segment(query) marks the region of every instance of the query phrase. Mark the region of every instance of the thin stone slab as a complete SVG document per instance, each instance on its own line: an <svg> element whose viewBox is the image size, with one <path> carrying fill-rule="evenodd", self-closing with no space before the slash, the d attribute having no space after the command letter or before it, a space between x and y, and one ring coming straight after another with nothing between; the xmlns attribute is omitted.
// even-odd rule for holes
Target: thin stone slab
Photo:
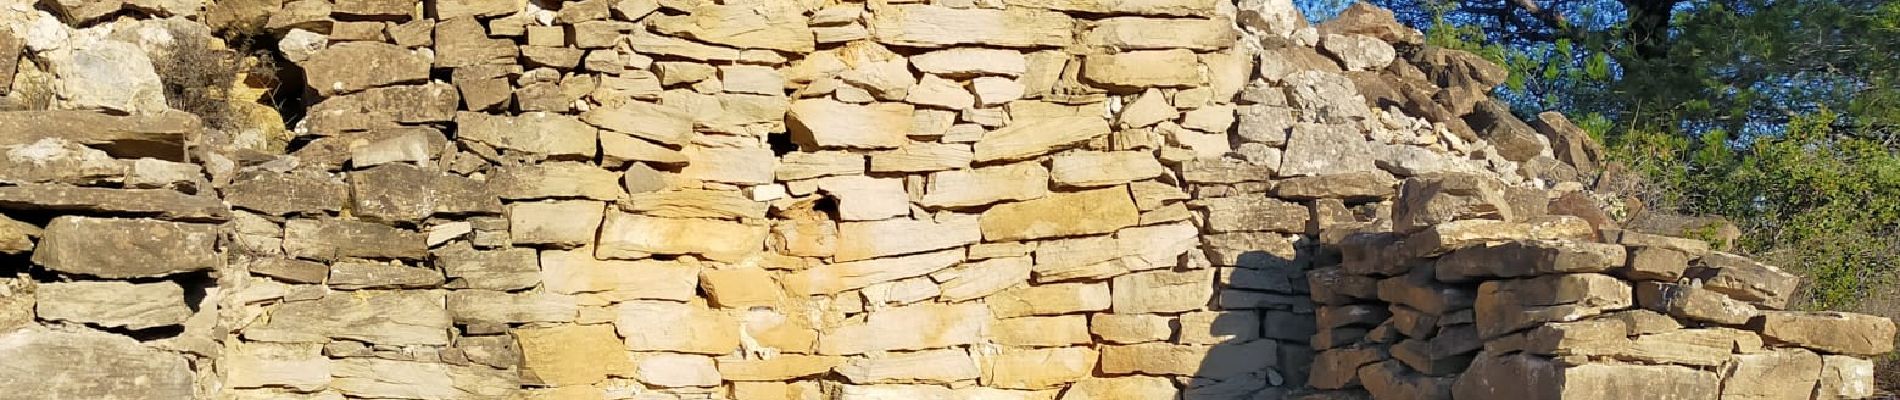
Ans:
<svg viewBox="0 0 1900 400"><path fill-rule="evenodd" d="M131 216L148 216L171 220L199 222L221 222L230 219L229 210L216 197L194 196L167 189L122 189L79 187L60 185L25 185L0 188L0 209L92 213Z"/></svg>

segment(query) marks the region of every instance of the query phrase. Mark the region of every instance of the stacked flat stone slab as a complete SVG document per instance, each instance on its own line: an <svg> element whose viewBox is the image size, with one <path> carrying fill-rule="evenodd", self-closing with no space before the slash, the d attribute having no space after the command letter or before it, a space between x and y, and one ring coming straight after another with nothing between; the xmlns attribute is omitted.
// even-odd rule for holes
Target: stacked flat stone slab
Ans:
<svg viewBox="0 0 1900 400"><path fill-rule="evenodd" d="M299 0L261 9L216 8L200 19L94 21L132 3L57 1L69 18L0 9L0 17L27 17L24 48L0 31L0 52L71 61L73 49L145 46L152 28L254 18L301 73L306 113L282 139L247 130L207 131L191 116L97 84L51 85L51 110L0 112L0 253L31 263L0 283L0 377L53 376L47 380L0 379L0 392L35 398L212 399L970 399L1601 398L1728 391L1741 398L1849 398L1866 395L1869 356L1887 351L1894 328L1884 318L1782 311L1795 283L1780 271L1688 241L1615 230L1556 199L1588 198L1579 182L1600 162L1579 130L1556 117L1529 127L1484 97L1505 72L1472 54L1429 47L1384 11L1356 4L1336 21L1310 27L1286 0L685 1ZM21 72L32 79L152 67L128 55L106 68ZM1632 377L1671 376L1659 386L1626 387Z"/></svg>
<svg viewBox="0 0 1900 400"><path fill-rule="evenodd" d="M227 268L221 248L222 224L233 217L205 184L201 167L175 159L142 158L123 149L87 147L120 136L146 139L150 150L182 156L186 133L198 129L198 120L182 112L119 117L91 111L0 112L0 146L7 150L0 177L8 186L0 190L0 253L10 257L9 273L0 279L0 356L8 360L0 369L0 390L21 398L109 398L130 392L151 398L192 398L198 379L191 366L210 362L218 343L208 338L218 314L214 305L197 295L215 273ZM55 371L60 377L51 381L30 378ZM39 129L19 129L32 120ZM82 368L78 365L108 365L112 368ZM135 341L134 336L161 340Z"/></svg>
<svg viewBox="0 0 1900 400"><path fill-rule="evenodd" d="M1355 233L1344 239L1340 269L1311 275L1320 317L1311 386L1329 391L1314 396L1369 396L1373 398L1479 399L1498 398L1579 399L1647 398L1670 399L1764 398L1793 399L1863 398L1873 395L1871 356L1891 351L1895 323L1885 318L1846 313L1786 311L1799 279L1774 267L1708 248L1707 242L1612 229L1598 229L1571 215L1539 215L1537 202L1562 198L1561 192L1514 200L1503 183L1483 176L1445 175L1411 178L1402 183L1393 214L1435 218L1444 222L1399 230Z"/></svg>

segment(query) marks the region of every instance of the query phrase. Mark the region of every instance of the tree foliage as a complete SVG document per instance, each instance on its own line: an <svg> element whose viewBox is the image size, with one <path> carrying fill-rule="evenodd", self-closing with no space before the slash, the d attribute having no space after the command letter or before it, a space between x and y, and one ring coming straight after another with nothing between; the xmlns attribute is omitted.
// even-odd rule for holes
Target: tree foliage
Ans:
<svg viewBox="0 0 1900 400"><path fill-rule="evenodd" d="M1900 132L1900 51L1900 2L1881 0L1370 0L1395 12L1401 21L1425 31L1430 44L1473 51L1511 70L1512 78L1495 94L1524 116L1543 110L1563 110L1612 149L1612 160L1647 178L1646 200L1650 208L1727 216L1745 231L1739 247L1804 274L1810 283L1807 300L1819 307L1852 306L1881 284L1893 284L1900 258ZM1298 1L1310 14L1338 6L1331 0Z"/></svg>

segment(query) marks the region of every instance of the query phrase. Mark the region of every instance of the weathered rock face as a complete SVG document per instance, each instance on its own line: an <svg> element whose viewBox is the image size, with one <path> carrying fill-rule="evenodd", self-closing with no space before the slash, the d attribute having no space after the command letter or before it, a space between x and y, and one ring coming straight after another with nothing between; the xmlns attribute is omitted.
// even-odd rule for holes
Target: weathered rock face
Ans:
<svg viewBox="0 0 1900 400"><path fill-rule="evenodd" d="M1622 230L1582 187L1604 152L1557 114L1528 125L1485 96L1507 74L1472 53L1430 47L1383 9L1354 4L1335 21L1310 27L1289 0L698 1L320 0L219 2L193 20L194 0L52 0L1 13L0 60L0 104L31 110L0 111L0 253L19 264L0 291L0 398L855 400L1864 398L1873 394L1871 357L1891 351L1892 321L1853 314L1785 311L1799 286L1794 275L1693 241ZM158 68L184 40L211 40L201 20L223 29L252 28L302 72L277 93L301 93L305 117L274 136L199 121L161 89L178 67ZM263 111L263 77L245 76L232 105Z"/></svg>
<svg viewBox="0 0 1900 400"><path fill-rule="evenodd" d="M0 379L0 388L10 395L26 398L163 399L193 398L194 375L184 355L163 351L126 337L106 333L57 331L38 328L27 328L0 334L0 353L9 361L0 367L0 371L11 377L45 376L47 371L61 371L50 379ZM113 366L109 368L81 368L80 365Z"/></svg>

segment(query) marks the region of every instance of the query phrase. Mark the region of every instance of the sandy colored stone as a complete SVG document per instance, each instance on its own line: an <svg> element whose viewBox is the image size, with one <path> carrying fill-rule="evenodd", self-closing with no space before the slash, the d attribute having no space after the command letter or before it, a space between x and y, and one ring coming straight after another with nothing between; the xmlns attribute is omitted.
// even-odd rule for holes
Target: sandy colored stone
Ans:
<svg viewBox="0 0 1900 400"><path fill-rule="evenodd" d="M1834 312L1767 311L1749 322L1749 329L1759 332L1765 338L1827 352L1860 356L1871 356L1891 351L1896 330L1894 322L1888 318L1861 314Z"/></svg>
<svg viewBox="0 0 1900 400"><path fill-rule="evenodd" d="M1814 393L1820 376L1816 372L1821 370L1823 362L1821 356L1803 349L1777 349L1777 350L1752 354L1738 354L1722 371L1722 397L1728 398L1792 399L1797 398L1807 398Z"/></svg>
<svg viewBox="0 0 1900 400"><path fill-rule="evenodd" d="M503 199L531 199L555 197L579 197L597 200L613 200L621 194L616 183L620 174L587 164L575 162L552 162L503 168L491 175L487 181L489 188Z"/></svg>
<svg viewBox="0 0 1900 400"><path fill-rule="evenodd" d="M1288 233L1304 233L1311 214L1308 208L1299 204L1262 196L1236 196L1197 200L1207 211L1207 230L1215 232L1266 231Z"/></svg>
<svg viewBox="0 0 1900 400"><path fill-rule="evenodd" d="M1101 14L1128 14L1170 16L1194 16L1199 17L1213 14L1217 4L1217 0L1007 0L1003 3L1008 5L1065 11Z"/></svg>
<svg viewBox="0 0 1900 400"><path fill-rule="evenodd" d="M981 221L984 239L991 241L1017 240L1106 233L1137 224L1140 215L1124 187L1112 187L1070 193L1053 193L1038 199L997 205L984 212Z"/></svg>
<svg viewBox="0 0 1900 400"><path fill-rule="evenodd" d="M696 387L717 386L722 380L713 358L703 355L660 353L641 355L637 368L637 376L641 382L662 387Z"/></svg>
<svg viewBox="0 0 1900 400"><path fill-rule="evenodd" d="M336 44L314 53L300 65L306 72L306 83L320 95L326 96L380 86L402 83L427 81L431 62L428 57L396 45L373 42L346 42Z"/></svg>
<svg viewBox="0 0 1900 400"><path fill-rule="evenodd" d="M1030 391L1012 390L983 387L973 387L951 388L940 385L920 384L900 384L854 385L835 385L837 399L854 400L907 400L911 399L994 400L1052 400L1057 394L1055 390L1039 391Z"/></svg>
<svg viewBox="0 0 1900 400"><path fill-rule="evenodd" d="M1195 54L1191 50L1177 49L1173 50L1147 50L1116 53L1087 55L1083 62L1082 79L1095 84L1117 88L1186 87L1206 84L1207 76Z"/></svg>
<svg viewBox="0 0 1900 400"><path fill-rule="evenodd" d="M897 353L854 359L836 367L835 371L849 382L859 384L900 383L929 383L946 384L978 378L981 374L976 361L967 351L960 349L942 349L902 353Z"/></svg>
<svg viewBox="0 0 1900 400"><path fill-rule="evenodd" d="M332 362L333 377L332 387L347 396L369 398L407 398L414 399L498 397L510 395L517 391L520 385L514 373L477 366L457 366L447 364L367 358L349 358Z"/></svg>
<svg viewBox="0 0 1900 400"><path fill-rule="evenodd" d="M1197 311L1184 313L1176 318L1176 324L1180 329L1175 341L1184 344L1214 344L1249 341L1260 338L1263 319L1260 313L1252 311L1232 310L1228 311Z"/></svg>
<svg viewBox="0 0 1900 400"><path fill-rule="evenodd" d="M436 5L435 18L446 20L451 19L470 16L484 17L510 14L521 9L524 4L509 0L452 0Z"/></svg>
<svg viewBox="0 0 1900 400"><path fill-rule="evenodd" d="M990 107L1002 105L1021 99L1026 95L1027 87L1019 81L1010 78L985 76L976 78L971 81L971 89L975 94L978 107Z"/></svg>
<svg viewBox="0 0 1900 400"><path fill-rule="evenodd" d="M1172 19L1119 17L1100 20L1080 38L1082 45L1123 50L1153 50L1179 48L1206 51L1221 49L1232 46L1237 36L1231 28L1231 21L1219 18L1209 19Z"/></svg>
<svg viewBox="0 0 1900 400"><path fill-rule="evenodd" d="M1299 199L1336 198L1351 200L1365 200L1389 198L1396 195L1396 187L1398 180L1388 173L1381 171L1358 171L1335 174L1328 174L1290 178L1277 182L1274 188L1274 194L1282 198Z"/></svg>
<svg viewBox="0 0 1900 400"><path fill-rule="evenodd" d="M755 148L692 147L683 152L687 160L687 167L680 169L680 176L688 179L735 184L764 184L772 182L777 159L770 149Z"/></svg>
<svg viewBox="0 0 1900 400"><path fill-rule="evenodd" d="M957 9L934 5L908 4L877 8L868 22L875 40L883 44L922 47L941 47L970 44L1005 47L1064 46L1072 41L1074 20L1062 13L1024 8L988 9Z"/></svg>
<svg viewBox="0 0 1900 400"><path fill-rule="evenodd" d="M1751 305L1703 287L1652 282L1641 282L1636 285L1636 297L1639 305L1648 308L1667 313L1675 317L1730 325L1744 325L1757 315L1758 311Z"/></svg>
<svg viewBox="0 0 1900 400"><path fill-rule="evenodd" d="M1347 71L1380 70L1392 63L1397 55L1392 45L1373 37L1354 34L1341 35L1331 34L1322 37L1318 47L1338 60Z"/></svg>
<svg viewBox="0 0 1900 400"><path fill-rule="evenodd" d="M694 116L679 107L644 102L624 102L615 107L596 108L581 115L580 120L600 128L671 146L679 146L687 143L692 133Z"/></svg>
<svg viewBox="0 0 1900 400"><path fill-rule="evenodd" d="M1772 266L1727 253L1715 252L1701 257L1700 261L1712 269L1697 277L1705 282L1705 287L1728 295L1737 299L1760 305L1769 309L1784 309L1792 297L1800 281L1799 277Z"/></svg>
<svg viewBox="0 0 1900 400"><path fill-rule="evenodd" d="M540 271L539 278L548 290L564 294L590 294L617 301L634 299L684 301L691 299L698 284L699 267L673 261L651 260L598 260L591 249L582 248L573 250L543 250L539 256Z"/></svg>
<svg viewBox="0 0 1900 400"><path fill-rule="evenodd" d="M1037 263L1034 270L1038 282L1046 282L1075 279L1106 278L1129 272L1129 267L1123 258L1130 256L1137 250L1122 247L1121 242L1110 236L1086 236L1044 241L1037 245L1034 252Z"/></svg>
<svg viewBox="0 0 1900 400"><path fill-rule="evenodd" d="M1200 270L1173 271L1167 270L1135 273L1117 277L1112 280L1113 310L1117 313L1132 313L1180 312L1204 308L1213 296L1214 286L1210 283L1214 278L1214 270Z"/></svg>
<svg viewBox="0 0 1900 400"><path fill-rule="evenodd" d="M455 117L458 139L476 141L500 148L550 156L576 156L591 157L597 154L599 130L575 117L571 116L532 112L510 117L468 112L458 112Z"/></svg>
<svg viewBox="0 0 1900 400"><path fill-rule="evenodd" d="M624 340L627 348L636 351L663 351L715 355L726 354L740 347L740 321L724 311L709 309L702 305L655 302L622 302L614 307L614 327Z"/></svg>
<svg viewBox="0 0 1900 400"><path fill-rule="evenodd" d="M1070 383L1089 378L1099 356L1095 350L1079 347L1060 348L1006 350L988 359L983 370L983 381L985 385L1001 388L1030 390L1060 388Z"/></svg>
<svg viewBox="0 0 1900 400"><path fill-rule="evenodd" d="M317 391L328 387L332 379L330 368L331 360L323 355L322 346L314 344L288 344L234 341L228 345L222 363L229 368L223 382L231 387L238 388L285 387L305 391Z"/></svg>
<svg viewBox="0 0 1900 400"><path fill-rule="evenodd" d="M1119 184L1161 176L1166 171L1153 154L1145 151L1123 151L1109 152L1075 151L1058 154L1050 159L1050 172L1055 184L1075 187L1094 187Z"/></svg>
<svg viewBox="0 0 1900 400"><path fill-rule="evenodd" d="M724 89L727 92L777 96L785 93L785 84L783 76L776 70L770 67L737 65L720 67L719 76Z"/></svg>
<svg viewBox="0 0 1900 400"><path fill-rule="evenodd" d="M989 309L981 304L962 303L953 305L941 304L924 304L890 308L870 313L863 322L850 323L828 330L819 338L818 354L833 355L849 355L877 351L926 349L975 343L981 340L981 333L991 319Z"/></svg>
<svg viewBox="0 0 1900 400"><path fill-rule="evenodd" d="M0 187L0 208L14 210L54 211L119 214L124 215L149 215L168 220L210 222L222 221L231 218L228 208L215 197L190 195L167 189L118 189L29 184L20 186Z"/></svg>
<svg viewBox="0 0 1900 400"><path fill-rule="evenodd" d="M744 49L766 49L796 53L811 52L816 44L802 8L786 6L766 7L758 6L771 3L741 4L721 4L701 3L683 10L688 14L680 16L660 15L650 20L657 32L670 35L675 35L714 44Z"/></svg>
<svg viewBox="0 0 1900 400"><path fill-rule="evenodd" d="M1037 315L1055 315L1107 310L1111 305L1109 286L1105 283L1076 283L1021 286L995 294L986 298L993 314L1000 318L1007 318Z"/></svg>
<svg viewBox="0 0 1900 400"><path fill-rule="evenodd" d="M617 205L620 210L648 216L672 218L691 218L757 220L765 218L768 205L746 197L742 192L723 190L682 189L658 190L622 196Z"/></svg>
<svg viewBox="0 0 1900 400"><path fill-rule="evenodd" d="M515 248L492 250L476 250L464 241L440 247L432 252L435 265L441 267L449 281L448 287L499 290L515 290L533 287L541 282L541 267L534 249Z"/></svg>
<svg viewBox="0 0 1900 400"><path fill-rule="evenodd" d="M994 75L1008 76L1019 76L1027 71L1026 59L1021 52L1014 50L965 47L957 47L929 52L911 57L911 64L921 72L946 76Z"/></svg>
<svg viewBox="0 0 1900 400"><path fill-rule="evenodd" d="M524 381L552 386L589 385L603 380L610 376L627 376L633 371L634 366L619 338L615 335L613 326L600 324L596 325L575 325L541 328L513 329L511 333L518 344L522 354L521 372Z"/></svg>
<svg viewBox="0 0 1900 400"><path fill-rule="evenodd" d="M821 148L857 148L862 149L895 148L908 142L905 137L911 128L914 106L902 103L874 103L867 105L850 104L822 98L793 101L788 117L793 138L803 145Z"/></svg>
<svg viewBox="0 0 1900 400"><path fill-rule="evenodd" d="M1689 266L1691 255L1685 252L1662 247L1630 247L1628 251L1629 257L1627 268L1621 271L1622 275L1633 279L1646 280L1673 281L1682 277Z"/></svg>
<svg viewBox="0 0 1900 400"><path fill-rule="evenodd" d="M1090 316L1090 332L1108 343L1126 344L1161 341L1171 339L1174 335L1173 321L1165 316L1149 314L1121 314L1100 313Z"/></svg>
<svg viewBox="0 0 1900 400"><path fill-rule="evenodd" d="M770 272L757 268L733 268L731 269L710 269L701 271L699 279L701 288L705 293L706 298L713 304L725 308L745 308L758 306L767 307L777 305L781 300L781 287Z"/></svg>
<svg viewBox="0 0 1900 400"><path fill-rule="evenodd" d="M1161 257L1169 257L1165 264L1154 262L1140 255L1149 253L1157 254L1181 247L1176 243L1146 242L1155 230L1137 227L1124 229L1123 233L1136 232L1142 233L1116 237L1095 236L1053 240L1041 242L1034 251L1038 263L1034 270L1037 282L1046 282L1081 279L1105 279L1136 271L1154 269L1173 264L1171 257L1180 255L1185 249ZM1141 247L1149 245L1160 247Z"/></svg>
<svg viewBox="0 0 1900 400"><path fill-rule="evenodd" d="M89 324L110 328L141 329L182 324L193 312L187 307L184 290L176 282L136 283L112 281L80 281L76 282L51 282L39 284L35 306L39 318Z"/></svg>
<svg viewBox="0 0 1900 400"><path fill-rule="evenodd" d="M838 224L838 246L834 256L835 261L844 262L958 247L976 243L983 237L978 220L973 214L944 218L937 221L905 219L845 222Z"/></svg>
<svg viewBox="0 0 1900 400"><path fill-rule="evenodd" d="M1012 200L1029 200L1041 197L1048 193L1049 171L1038 163L1022 162L1003 165L930 173L923 197L918 203L926 207L964 207L977 206Z"/></svg>
<svg viewBox="0 0 1900 400"><path fill-rule="evenodd" d="M389 263L352 260L337 261L331 265L327 281L331 288L350 290L365 289L414 289L440 287L446 280L441 272L432 268L414 267Z"/></svg>
<svg viewBox="0 0 1900 400"><path fill-rule="evenodd" d="M970 145L953 143L924 143L912 142L897 149L872 153L870 163L870 172L929 172L968 168L974 155Z"/></svg>
<svg viewBox="0 0 1900 400"><path fill-rule="evenodd" d="M322 283L328 277L329 267L325 264L311 261L282 258L271 258L253 261L247 265L252 274L272 277L284 281L294 283Z"/></svg>
<svg viewBox="0 0 1900 400"><path fill-rule="evenodd" d="M783 283L789 292L801 295L825 295L869 286L874 284L925 275L954 265L962 261L964 253L961 248L905 256L826 264L783 276Z"/></svg>
<svg viewBox="0 0 1900 400"><path fill-rule="evenodd" d="M1219 379L1228 379L1274 365L1277 361L1277 344L1269 340L1258 340L1250 342L1225 344L1213 346L1160 343L1149 343L1111 346L1102 346L1101 371L1112 374L1125 374L1136 373L1153 375L1195 376Z"/></svg>
<svg viewBox="0 0 1900 400"><path fill-rule="evenodd" d="M324 343L336 338L375 344L398 345L445 345L449 343L448 332L452 325L443 294L439 291L405 290L360 290L356 291L331 291L315 300L287 302L274 308L269 320L256 322L240 331L245 339L272 342L301 343Z"/></svg>
<svg viewBox="0 0 1900 400"><path fill-rule="evenodd" d="M657 218L615 211L608 213L600 234L596 256L602 258L642 258L650 254L698 254L717 260L736 260L757 252L761 249L767 229L762 225L720 220L689 218Z"/></svg>
<svg viewBox="0 0 1900 400"><path fill-rule="evenodd" d="M1057 347L1088 344L1093 341L1090 335L1088 317L1084 315L1065 315L1049 317L1025 317L1000 319L992 322L988 333L991 340L1000 345L1024 347Z"/></svg>
<svg viewBox="0 0 1900 400"><path fill-rule="evenodd" d="M583 245L594 240L596 231L600 229L602 216L605 212L599 201L558 200L554 201L521 202L508 205L509 231L512 242L527 245L549 245L559 247L571 247Z"/></svg>
<svg viewBox="0 0 1900 400"><path fill-rule="evenodd" d="M679 150L667 147L648 140L636 138L630 135L609 131L602 131L598 133L603 165L625 164L636 161L661 165L683 165L688 163L686 155Z"/></svg>
<svg viewBox="0 0 1900 400"><path fill-rule="evenodd" d="M1023 121L986 133L975 145L975 161L980 162L1027 159L1075 146L1082 142L1110 133L1107 121L1098 116L1070 116L1038 119Z"/></svg>
<svg viewBox="0 0 1900 400"><path fill-rule="evenodd" d="M1566 239L1577 240L1588 237L1594 229L1584 220L1570 216L1557 216L1531 223L1518 223L1493 220L1475 219L1452 221L1431 226L1405 237L1398 255L1413 256L1434 256L1457 249L1486 243L1513 240L1543 240Z"/></svg>
<svg viewBox="0 0 1900 400"><path fill-rule="evenodd" d="M777 180L788 181L801 180L828 176L860 174L866 170L866 156L840 151L815 151L813 152L795 152L786 154L780 158L775 174Z"/></svg>
<svg viewBox="0 0 1900 400"><path fill-rule="evenodd" d="M417 221L430 216L435 210L433 194L427 191L418 194L417 188L430 188L440 173L404 164L387 164L355 172L348 175L353 201L352 214L366 221L385 223L393 223Z"/></svg>
<svg viewBox="0 0 1900 400"><path fill-rule="evenodd" d="M40 376L44 379L0 379L0 386L8 395L34 399L77 398L100 399L167 399L190 398L194 395L193 373L185 356L151 348L125 336L96 332L59 332L38 328L28 328L0 334L0 356L9 361L0 364L0 375L13 377ZM107 365L112 368L94 368Z"/></svg>
<svg viewBox="0 0 1900 400"><path fill-rule="evenodd" d="M447 308L455 322L463 324L499 324L558 323L575 322L579 311L579 300L573 296L541 292L528 292L514 293L485 290L454 290L446 296Z"/></svg>
<svg viewBox="0 0 1900 400"><path fill-rule="evenodd" d="M1874 363L1869 360L1837 355L1822 355L1822 369L1814 395L1814 399L1821 400L1846 399L1871 397L1875 394Z"/></svg>
<svg viewBox="0 0 1900 400"><path fill-rule="evenodd" d="M1436 278L1442 281L1455 282L1494 277L1511 278L1540 274L1567 273L1599 273L1623 266L1627 258L1623 246L1593 243L1580 243L1564 241L1516 241L1504 243L1469 247L1446 254L1435 263Z"/></svg>
<svg viewBox="0 0 1900 400"><path fill-rule="evenodd" d="M838 176L816 179L811 183L820 191L837 200L837 208L838 218L844 221L862 221L879 220L906 215L910 213L909 196L903 179L891 178L879 178L864 176Z"/></svg>
<svg viewBox="0 0 1900 400"><path fill-rule="evenodd" d="M1161 399L1177 397L1179 393L1172 380L1160 377L1144 376L1128 376L1124 377L1092 378L1079 381L1066 390L1060 400L1098 400L1121 399Z"/></svg>
<svg viewBox="0 0 1900 400"><path fill-rule="evenodd" d="M795 354L780 354L766 359L740 359L729 357L716 358L718 369L724 379L732 381L789 381L803 377L826 373L844 362L844 357Z"/></svg>
<svg viewBox="0 0 1900 400"><path fill-rule="evenodd" d="M939 286L941 299L957 302L986 297L1013 286L1027 282L1030 277L1032 260L1025 256L993 258L963 263L961 265L931 273L931 278L943 280Z"/></svg>
<svg viewBox="0 0 1900 400"><path fill-rule="evenodd" d="M1625 282L1602 274L1565 274L1527 279L1492 281L1480 285L1475 305L1477 326L1482 336L1489 338L1547 322L1571 321L1634 305L1633 289Z"/></svg>
<svg viewBox="0 0 1900 400"><path fill-rule="evenodd" d="M403 124L446 122L456 119L457 108L461 101L458 91L449 83L432 81L424 84L375 87L352 93L328 97L308 108L303 124L308 131L327 136L339 136L351 131L388 129L400 129Z"/></svg>

